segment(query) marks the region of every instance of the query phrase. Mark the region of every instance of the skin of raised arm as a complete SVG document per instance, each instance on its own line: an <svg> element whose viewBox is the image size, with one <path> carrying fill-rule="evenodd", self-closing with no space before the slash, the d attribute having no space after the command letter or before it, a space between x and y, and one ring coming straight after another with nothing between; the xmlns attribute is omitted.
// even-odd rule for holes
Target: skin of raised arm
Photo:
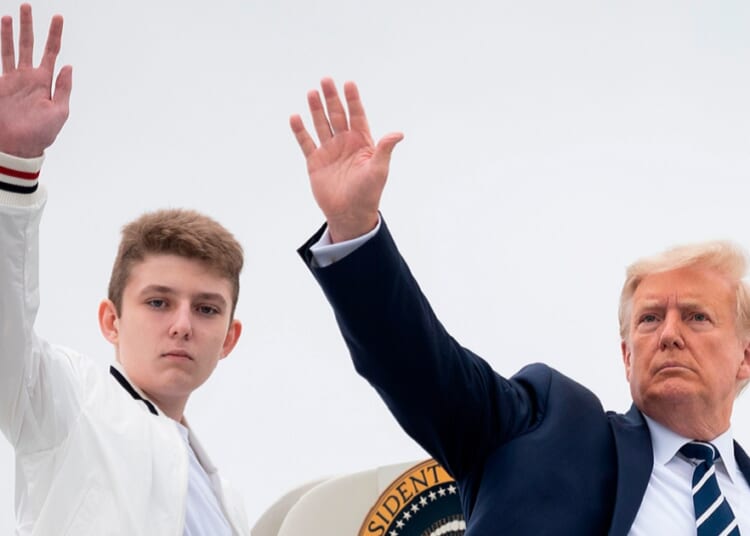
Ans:
<svg viewBox="0 0 750 536"><path fill-rule="evenodd" d="M352 82L346 82L343 87L348 113L345 109L332 79L323 78L321 85L325 106L319 92L315 90L308 92L307 99L312 121L319 141L317 145L298 114L290 117L290 126L305 157L313 194L327 221L332 242L340 242L360 236L372 230L377 223L380 199L387 179L392 151L403 135L397 132L387 134L374 144L357 86Z"/></svg>
<svg viewBox="0 0 750 536"><path fill-rule="evenodd" d="M33 52L34 42L32 12L30 4L22 4L20 8L18 50L17 59L14 46L13 23L11 16L3 16L0 22L0 57L2 64L2 75L0 79L0 152L24 158L38 157L53 143L68 117L70 96L72 87L72 67L64 66L58 74L52 91L56 59L60 50L63 25L63 19L59 14L52 18L44 51L38 68L33 66Z"/></svg>

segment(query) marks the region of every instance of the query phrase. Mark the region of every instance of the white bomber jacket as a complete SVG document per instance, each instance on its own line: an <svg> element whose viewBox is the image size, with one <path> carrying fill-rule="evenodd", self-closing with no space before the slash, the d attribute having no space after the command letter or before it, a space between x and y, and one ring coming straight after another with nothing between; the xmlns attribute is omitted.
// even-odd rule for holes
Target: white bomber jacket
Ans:
<svg viewBox="0 0 750 536"><path fill-rule="evenodd" d="M38 227L47 194L35 182L42 159L21 160L0 154L0 193L0 399L0 428L16 452L16 497L17 535L22 536L104 536L108 535L149 536L183 536L188 480L188 452L174 421L157 411L152 415L142 395L121 373L119 380L83 356L71 350L49 344L35 335L34 324L39 302L38 271ZM226 487L191 431L190 442L209 478L236 536L250 535L242 501Z"/></svg>

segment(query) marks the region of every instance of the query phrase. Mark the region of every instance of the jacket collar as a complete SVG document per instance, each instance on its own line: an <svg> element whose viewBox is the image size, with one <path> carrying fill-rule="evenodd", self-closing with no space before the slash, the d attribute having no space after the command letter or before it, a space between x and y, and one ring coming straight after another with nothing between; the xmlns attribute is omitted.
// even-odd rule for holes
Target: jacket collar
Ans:
<svg viewBox="0 0 750 536"><path fill-rule="evenodd" d="M625 415L610 413L610 422L614 436L616 448L618 471L616 499L609 536L626 536L636 516L647 487L653 468L653 454L648 426L639 410L633 405Z"/></svg>
<svg viewBox="0 0 750 536"><path fill-rule="evenodd" d="M136 400L138 400L144 403L150 413L154 415L160 415L157 407L142 391L129 381L125 372L119 363L113 363L110 367L110 373L120 385L124 389Z"/></svg>
<svg viewBox="0 0 750 536"><path fill-rule="evenodd" d="M216 467L209 457L185 418L181 424L169 419L172 423L185 427L188 432L188 443L209 478L213 491L217 495L226 519L233 528L234 533L240 533L236 519L237 515L235 511L230 515L224 494L224 488ZM110 366L110 373L123 389L129 393L134 399L143 403L150 413L154 415L168 417L159 411L155 403L148 398L146 394L131 382L120 364L116 362Z"/></svg>
<svg viewBox="0 0 750 536"><path fill-rule="evenodd" d="M736 460L737 465L747 481L750 483L750 458L740 445L735 441L734 446L735 462Z"/></svg>

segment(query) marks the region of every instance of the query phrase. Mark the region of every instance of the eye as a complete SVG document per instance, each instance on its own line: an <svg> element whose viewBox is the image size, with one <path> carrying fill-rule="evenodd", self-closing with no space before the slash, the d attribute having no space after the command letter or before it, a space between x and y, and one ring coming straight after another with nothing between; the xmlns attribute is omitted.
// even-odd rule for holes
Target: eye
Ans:
<svg viewBox="0 0 750 536"><path fill-rule="evenodd" d="M651 323L655 322L659 319L658 318L655 314L651 313L647 313L642 315L639 319L639 323Z"/></svg>
<svg viewBox="0 0 750 536"><path fill-rule="evenodd" d="M146 301L146 304L155 309L161 309L165 308L167 304L166 300L158 298L154 298Z"/></svg>
<svg viewBox="0 0 750 536"><path fill-rule="evenodd" d="M707 314L700 312L696 312L691 314L690 318L694 321L699 322L708 322L710 319Z"/></svg>
<svg viewBox="0 0 750 536"><path fill-rule="evenodd" d="M221 311L217 307L210 305L199 305L196 309L200 314L208 316L218 315Z"/></svg>

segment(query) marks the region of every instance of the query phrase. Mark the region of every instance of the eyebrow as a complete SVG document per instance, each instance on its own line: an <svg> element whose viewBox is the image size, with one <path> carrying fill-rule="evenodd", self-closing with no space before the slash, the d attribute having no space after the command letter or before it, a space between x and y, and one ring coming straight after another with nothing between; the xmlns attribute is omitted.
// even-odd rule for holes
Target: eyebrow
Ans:
<svg viewBox="0 0 750 536"><path fill-rule="evenodd" d="M195 300L210 301L218 303L221 307L226 307L227 302L221 293L201 292L196 294L191 295L191 299ZM163 285L153 284L155 285L148 285L141 290L139 294L142 296L152 293L172 295L179 294L173 288Z"/></svg>
<svg viewBox="0 0 750 536"><path fill-rule="evenodd" d="M704 302L697 299L687 298L686 299L678 301L677 308L681 310L688 309L713 309L714 305L708 302ZM660 308L664 308L666 305L666 301L661 299L649 299L647 298L640 301L634 308L634 310L639 310Z"/></svg>

